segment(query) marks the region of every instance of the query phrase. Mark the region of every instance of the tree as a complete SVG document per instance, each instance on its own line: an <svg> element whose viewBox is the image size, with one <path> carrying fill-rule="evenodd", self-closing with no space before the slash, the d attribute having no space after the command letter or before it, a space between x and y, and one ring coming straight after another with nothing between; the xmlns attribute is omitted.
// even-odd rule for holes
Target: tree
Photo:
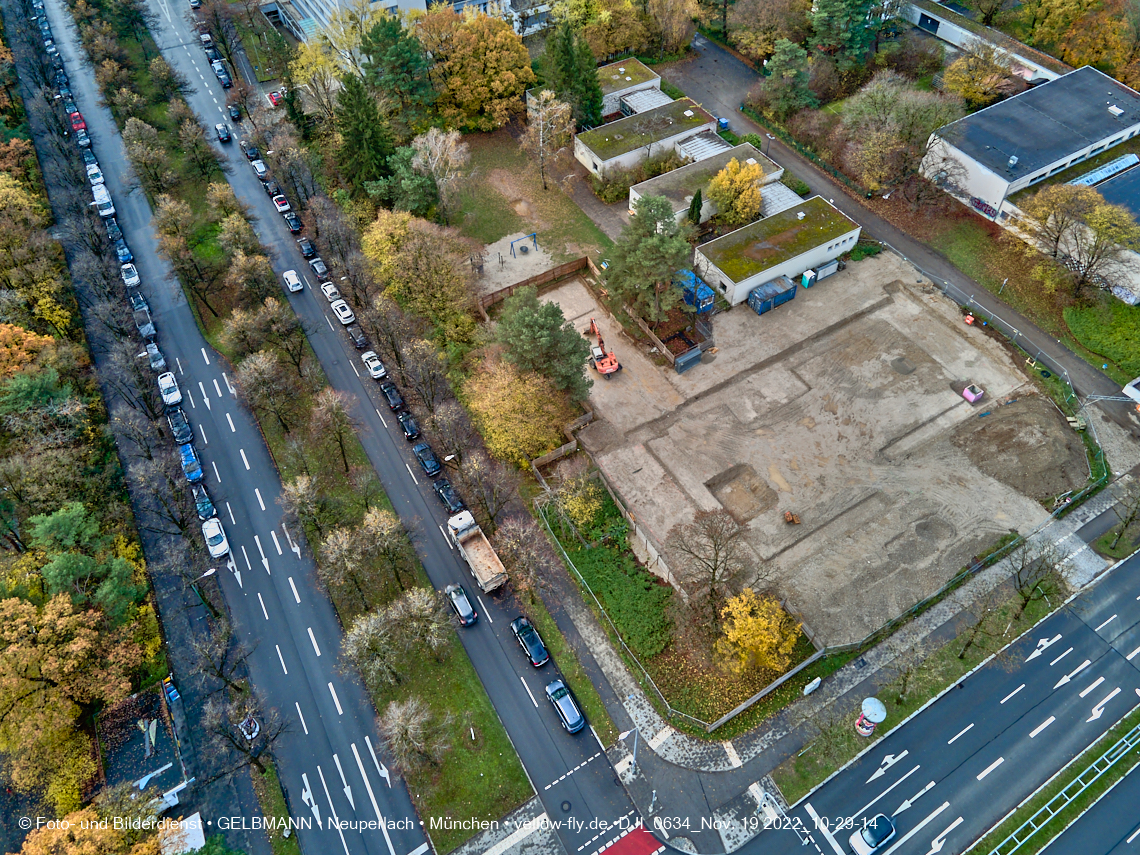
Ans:
<svg viewBox="0 0 1140 855"><path fill-rule="evenodd" d="M415 580L415 560L407 534L401 521L395 513L381 508L371 508L366 512L358 530L368 557L382 575L391 577L398 587L405 587L405 578Z"/></svg>
<svg viewBox="0 0 1140 855"><path fill-rule="evenodd" d="M238 249L233 256L226 277L226 285L232 294L238 295L240 304L244 306L256 306L268 299L273 299L279 288L276 277L268 258L260 254L247 255L242 249Z"/></svg>
<svg viewBox="0 0 1140 855"><path fill-rule="evenodd" d="M694 30L693 21L698 17L699 11L697 0L647 0L645 10L652 40L657 43L657 55L659 59L684 50L691 40Z"/></svg>
<svg viewBox="0 0 1140 855"><path fill-rule="evenodd" d="M321 489L318 480L310 474L302 474L282 484L282 491L277 500L287 517L307 529L311 527L319 536L323 537L326 524L330 517L330 504L325 491Z"/></svg>
<svg viewBox="0 0 1140 855"><path fill-rule="evenodd" d="M413 169L432 179L439 196L439 206L442 222L447 225L449 205L470 161L469 147L462 139L458 131L443 131L432 127L428 132L417 137L410 143L414 154L411 161Z"/></svg>
<svg viewBox="0 0 1140 855"><path fill-rule="evenodd" d="M0 378L9 378L37 360L41 353L53 345L54 341L51 337L39 335L14 324L0 323Z"/></svg>
<svg viewBox="0 0 1140 855"><path fill-rule="evenodd" d="M1073 231L1081 226L1087 217L1099 204L1103 204L1103 196L1093 188L1084 185L1054 184L1041 188L1019 206L1024 214L1019 225L1035 237L1041 249L1054 259L1063 254Z"/></svg>
<svg viewBox="0 0 1140 855"><path fill-rule="evenodd" d="M721 35L726 38L729 34L728 25L729 12L736 0L697 0L702 19L716 23Z"/></svg>
<svg viewBox="0 0 1140 855"><path fill-rule="evenodd" d="M181 123L178 136L181 149L187 158L193 165L203 179L208 179L219 167L213 150L205 138L203 129L196 120L188 119Z"/></svg>
<svg viewBox="0 0 1140 855"><path fill-rule="evenodd" d="M722 610L723 636L716 642L716 649L722 658L722 665L737 675L753 669L762 669L778 672L784 672L789 665L800 634L799 624L788 614L773 596L758 597L751 588L746 588L741 594L729 599Z"/></svg>
<svg viewBox="0 0 1140 855"><path fill-rule="evenodd" d="M546 177L548 160L553 160L565 151L572 137L572 119L569 105L556 99L553 92L545 90L532 98L528 111L528 122L526 131L520 139L520 146L538 165L544 190L548 189Z"/></svg>
<svg viewBox="0 0 1140 855"><path fill-rule="evenodd" d="M350 73L359 78L364 78L361 47L365 36L377 22L389 17L386 8L376 5L369 0L353 0L341 5L330 15L328 23L320 32L318 38L321 48L334 58L341 73Z"/></svg>
<svg viewBox="0 0 1140 855"><path fill-rule="evenodd" d="M51 823L32 831L24 841L19 855L56 855L60 853L79 855L118 855L127 851L127 843L121 830L113 823L104 823L92 805L69 814L63 820ZM131 855L148 855L157 851L157 847L150 847L141 851L131 848Z"/></svg>
<svg viewBox="0 0 1140 855"><path fill-rule="evenodd" d="M1140 246L1140 230L1131 212L1122 206L1104 203L1096 206L1084 216L1080 227L1071 230L1070 239L1067 246L1074 293L1079 296L1087 285L1101 285L1122 270L1131 251Z"/></svg>
<svg viewBox="0 0 1140 855"><path fill-rule="evenodd" d="M193 91L184 75L175 69L162 57L158 56L152 59L148 66L152 82L161 94L170 99L181 96L191 94Z"/></svg>
<svg viewBox="0 0 1140 855"><path fill-rule="evenodd" d="M202 722L210 746L219 758L229 766L226 770L213 776L211 781L227 777L251 765L261 774L266 774L265 758L271 758L275 747L282 737L291 730L290 722L274 708L268 706L256 692L248 691L229 698L213 697L203 707Z"/></svg>
<svg viewBox="0 0 1140 855"><path fill-rule="evenodd" d="M428 217L439 201L439 193L433 178L416 170L413 165L415 151L409 146L398 147L387 163L390 177L365 184L365 189L368 194L396 211L409 212L417 217Z"/></svg>
<svg viewBox="0 0 1140 855"><path fill-rule="evenodd" d="M297 385L275 354L261 349L243 360L238 366L236 374L237 386L242 390L252 409L260 415L271 414L277 419L283 431L287 433L291 430L291 422L297 409Z"/></svg>
<svg viewBox="0 0 1140 855"><path fill-rule="evenodd" d="M413 770L426 763L437 768L450 748L449 735L452 728L452 717L450 712L435 718L428 704L413 695L403 701L391 701L379 719L378 725L397 764L404 770Z"/></svg>
<svg viewBox="0 0 1140 855"><path fill-rule="evenodd" d="M775 43L773 54L765 66L767 75L760 83L761 90L766 94L771 110L776 117L782 120L798 110L816 106L817 101L808 86L809 79L807 53L803 48L784 38L780 38Z"/></svg>
<svg viewBox="0 0 1140 855"><path fill-rule="evenodd" d="M963 52L944 72L943 83L944 89L962 97L971 108L983 107L995 101L1001 93L1001 88L1010 73L1010 60L1006 53L989 43L978 39L963 46Z"/></svg>
<svg viewBox="0 0 1140 855"><path fill-rule="evenodd" d="M521 479L517 472L504 463L491 460L480 452L467 455L460 468L459 475L473 513L483 527L491 534L495 533L499 518L506 509L509 503L517 497Z"/></svg>
<svg viewBox="0 0 1140 855"><path fill-rule="evenodd" d="M564 19L548 37L545 58L545 65L547 69L547 83L552 93L550 101L569 105L574 121L579 128L591 128L602 124L603 95L598 77L597 62L580 28ZM533 122L534 107L528 106L528 121Z"/></svg>
<svg viewBox="0 0 1140 855"><path fill-rule="evenodd" d="M346 475L350 471L347 459L347 448L353 438L356 424L349 411L354 401L350 395L327 386L316 395L310 417L310 430L313 436L322 437L334 443L338 447Z"/></svg>
<svg viewBox="0 0 1140 855"><path fill-rule="evenodd" d="M320 546L321 562L317 565L323 581L331 587L341 587L351 582L361 602L361 611L367 611L371 605L361 578L364 568L365 559L364 550L365 545L356 530L345 527L338 527L331 531Z"/></svg>
<svg viewBox="0 0 1140 855"><path fill-rule="evenodd" d="M755 61L771 57L778 39L785 39L798 44L803 42L807 35L810 4L799 0L736 0L731 9L728 20L732 41L744 55Z"/></svg>
<svg viewBox="0 0 1140 855"><path fill-rule="evenodd" d="M720 172L711 179L709 187L709 199L716 205L719 216L729 224L739 224L751 222L760 215L763 204L760 187L764 174L763 167L758 161L742 164L733 157Z"/></svg>
<svg viewBox="0 0 1140 855"><path fill-rule="evenodd" d="M445 121L475 130L490 131L502 126L518 111L522 94L535 80L528 53L521 39L505 21L481 13L465 17L455 34L450 53L445 65L446 83L441 90L437 106Z"/></svg>
<svg viewBox="0 0 1140 855"><path fill-rule="evenodd" d="M442 93L446 87L448 76L447 65L454 53L456 37L463 20L451 4L438 3L429 5L426 13L417 17L415 24L417 36L427 52L434 62L429 70L429 77L437 93Z"/></svg>
<svg viewBox="0 0 1140 855"><path fill-rule="evenodd" d="M385 686L398 684L401 679L399 668L399 648L395 639L396 629L391 623L385 610L369 612L355 621L345 635L342 645L342 653L360 672L367 686L374 691Z"/></svg>
<svg viewBox="0 0 1140 855"><path fill-rule="evenodd" d="M429 110L437 97L428 74L432 62L414 32L405 28L399 18L386 16L374 24L362 40L361 51L367 59L364 66L367 81L375 91L393 102L392 118L404 132L400 135L406 139L427 123Z"/></svg>
<svg viewBox="0 0 1140 855"><path fill-rule="evenodd" d="M1127 532L1140 515L1140 495L1126 495L1118 502L1113 504L1112 508L1119 521L1119 525L1114 528L1114 537L1108 549L1115 550Z"/></svg>
<svg viewBox="0 0 1140 855"><path fill-rule="evenodd" d="M549 380L535 373L523 374L506 362L488 367L470 379L465 389L465 395L474 420L485 440L487 449L493 456L525 467L529 461L558 447L563 441L562 428L570 419L571 413L564 399Z"/></svg>
<svg viewBox="0 0 1140 855"><path fill-rule="evenodd" d="M378 106L361 79L350 74L342 77L342 87L337 96L335 123L339 137L338 164L342 172L357 186L386 177L387 173L387 160L395 150L389 124L381 117Z"/></svg>
<svg viewBox="0 0 1140 855"><path fill-rule="evenodd" d="M530 287L518 291L505 301L502 314L495 331L495 338L505 347L504 358L522 372L537 372L549 378L557 388L569 394L573 400L579 401L585 399L592 384L583 371L590 352L589 343L564 316L560 305L552 301L539 302L536 288Z"/></svg>
<svg viewBox="0 0 1140 855"><path fill-rule="evenodd" d="M701 190L699 187L694 194L690 204L687 216L690 223L694 226L700 225L702 221L702 215L703 203Z"/></svg>
<svg viewBox="0 0 1140 855"><path fill-rule="evenodd" d="M815 0L812 5L811 22L814 35L814 42L823 53L834 56L843 70L850 69L862 64L875 39L882 24L881 17L872 13L876 0Z"/></svg>
<svg viewBox="0 0 1140 855"><path fill-rule="evenodd" d="M153 195L159 194L175 183L177 177L171 168L165 148L159 139L157 129L133 116L127 119L123 129L122 138L126 152L144 188Z"/></svg>
<svg viewBox="0 0 1140 855"><path fill-rule="evenodd" d="M532 600L537 597L539 587L547 583L558 565L550 544L541 528L530 515L522 514L507 517L497 529L494 539L494 547L508 571L514 590Z"/></svg>
<svg viewBox="0 0 1140 855"><path fill-rule="evenodd" d="M430 415L434 414L439 403L451 393L446 374L447 365L443 356L437 347L425 339L417 339L408 343L403 352L405 363L404 376L407 384L417 395Z"/></svg>
<svg viewBox="0 0 1140 855"><path fill-rule="evenodd" d="M611 254L612 263L606 281L614 295L631 305L634 311L651 323L660 323L681 298L681 291L672 284L673 273L690 265L692 250L668 200L658 196L643 196L635 203L634 210Z"/></svg>
<svg viewBox="0 0 1140 855"><path fill-rule="evenodd" d="M340 87L339 79L344 70L338 66L329 49L316 39L300 43L297 56L288 68L296 84L305 88L308 93L310 103L315 107L322 122L331 123L335 116L337 101L337 92Z"/></svg>
<svg viewBox="0 0 1140 855"><path fill-rule="evenodd" d="M419 653L418 648L423 647L434 654L439 662L448 653L453 636L449 614L445 609L442 600L432 588L414 587L406 591L386 608L387 617L392 626L397 628L398 642L406 653Z"/></svg>
<svg viewBox="0 0 1140 855"><path fill-rule="evenodd" d="M975 10L979 15L978 22L987 27L992 26L1005 5L1004 0L969 0L969 6Z"/></svg>
<svg viewBox="0 0 1140 855"><path fill-rule="evenodd" d="M583 25L583 33L595 57L600 58L644 49L648 36L642 5L631 0L595 0L596 13Z"/></svg>
<svg viewBox="0 0 1140 855"><path fill-rule="evenodd" d="M387 285L384 293L409 311L430 321L442 339L451 343L463 344L472 340L476 329L469 310L471 304L469 255L472 245L457 232L414 218L407 223L407 233L395 239L399 241L395 252L383 258L376 270L379 280ZM367 235L364 250L366 255L375 262L378 256L371 251Z"/></svg>
<svg viewBox="0 0 1140 855"><path fill-rule="evenodd" d="M241 213L234 213L225 217L220 224L220 229L217 235L217 241L224 251L232 258L240 252L249 255L257 254L260 248L260 243L250 224Z"/></svg>
<svg viewBox="0 0 1140 855"><path fill-rule="evenodd" d="M219 221L235 213L247 215L247 211L243 204L238 201L231 185L226 181L212 182L206 188L206 201L211 217ZM193 221L192 215L188 214L189 219L181 222L180 227L186 227L192 225ZM185 206L188 212L190 207L184 202L178 201L178 206Z"/></svg>
<svg viewBox="0 0 1140 855"><path fill-rule="evenodd" d="M244 689L239 680L239 675L247 658L253 651L241 641L235 638L231 625L223 619L212 627L206 636L192 636L191 646L197 657L197 672L211 676L232 691L240 693Z"/></svg>
<svg viewBox="0 0 1140 855"><path fill-rule="evenodd" d="M666 538L666 549L669 556L669 565L676 579L688 593L690 602L704 627L711 631L730 592L743 577L756 573L754 560L745 538L748 529L739 523L724 509L697 511L691 523L675 525Z"/></svg>

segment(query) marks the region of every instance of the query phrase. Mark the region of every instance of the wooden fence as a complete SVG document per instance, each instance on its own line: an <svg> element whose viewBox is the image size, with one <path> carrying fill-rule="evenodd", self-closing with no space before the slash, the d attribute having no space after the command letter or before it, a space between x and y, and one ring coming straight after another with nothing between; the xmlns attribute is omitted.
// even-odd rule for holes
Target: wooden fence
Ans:
<svg viewBox="0 0 1140 855"><path fill-rule="evenodd" d="M588 257L583 256L506 287L477 298L476 304L484 318L487 319L487 308L513 295L516 290L527 287L536 287L559 280L574 273L587 269L595 276L600 276L599 270Z"/></svg>

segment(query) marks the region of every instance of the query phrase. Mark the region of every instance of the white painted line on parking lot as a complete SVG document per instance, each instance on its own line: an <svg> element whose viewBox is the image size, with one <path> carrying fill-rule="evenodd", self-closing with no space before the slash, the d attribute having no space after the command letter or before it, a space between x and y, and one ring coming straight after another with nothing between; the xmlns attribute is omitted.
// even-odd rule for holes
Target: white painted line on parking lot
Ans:
<svg viewBox="0 0 1140 855"><path fill-rule="evenodd" d="M1030 733L1030 738L1034 738L1042 731L1055 721L1055 716L1050 716Z"/></svg>
<svg viewBox="0 0 1140 855"><path fill-rule="evenodd" d="M236 432L236 429L232 421L232 419L229 413L226 413L226 418L232 433Z"/></svg>
<svg viewBox="0 0 1140 855"><path fill-rule="evenodd" d="M222 396L219 385L216 378L214 377L213 382L218 397L221 398Z"/></svg>
<svg viewBox="0 0 1140 855"><path fill-rule="evenodd" d="M1004 762L1004 757L1000 757L975 777L980 781L986 777L991 772Z"/></svg>
<svg viewBox="0 0 1140 855"><path fill-rule="evenodd" d="M201 350L205 363L208 365L211 364L207 353L204 347L202 347Z"/></svg>
<svg viewBox="0 0 1140 855"><path fill-rule="evenodd" d="M307 628L309 636L316 654L319 658L321 656L321 652L318 645L311 627Z"/></svg>
<svg viewBox="0 0 1140 855"><path fill-rule="evenodd" d="M350 363L350 365L358 378L361 376L354 363Z"/></svg>
<svg viewBox="0 0 1140 855"><path fill-rule="evenodd" d="M308 735L307 725L306 725L299 703L295 702L295 706L297 710L298 714L304 730L304 734Z"/></svg>
<svg viewBox="0 0 1140 855"><path fill-rule="evenodd" d="M376 409L377 414L385 428L387 428L388 427L384 418L382 414L379 410L380 409Z"/></svg>
<svg viewBox="0 0 1140 855"><path fill-rule="evenodd" d="M184 376L184 371L180 363L180 359L176 357L176 363L178 370L180 376Z"/></svg>
<svg viewBox="0 0 1140 855"><path fill-rule="evenodd" d="M418 481L414 473L411 469L409 464L405 462L405 465L414 482L418 485Z"/></svg>
<svg viewBox="0 0 1140 855"><path fill-rule="evenodd" d="M216 465L212 460L211 464L214 470L215 478L220 484L221 480Z"/></svg>
<svg viewBox="0 0 1140 855"><path fill-rule="evenodd" d="M245 454L244 449L238 449L244 464L247 471L251 468L249 464Z"/></svg>
<svg viewBox="0 0 1140 855"><path fill-rule="evenodd" d="M1105 678L1103 676L1097 678L1093 683L1080 693L1079 697L1083 698L1096 689L1101 684L1104 682Z"/></svg>
<svg viewBox="0 0 1140 855"><path fill-rule="evenodd" d="M948 741L948 745L952 744L960 737L970 730L975 725L972 723L965 728Z"/></svg>
<svg viewBox="0 0 1140 855"><path fill-rule="evenodd" d="M245 561L247 565L247 569L252 570L251 564L245 549L244 545L242 545L241 548Z"/></svg>
<svg viewBox="0 0 1140 855"><path fill-rule="evenodd" d="M289 584L297 604L300 604L300 599L299 594L295 585L292 577L288 577Z"/></svg>
<svg viewBox="0 0 1140 855"><path fill-rule="evenodd" d="M283 552L278 540L275 530L271 530L271 537L273 541L279 555L283 555Z"/></svg>
<svg viewBox="0 0 1140 855"><path fill-rule="evenodd" d="M265 618L268 622L268 616L266 607L259 591L257 595Z"/></svg>
<svg viewBox="0 0 1140 855"><path fill-rule="evenodd" d="M343 711L336 693L335 688L332 682L330 682L327 684L333 699L339 715L340 714L343 715Z"/></svg>
<svg viewBox="0 0 1140 855"><path fill-rule="evenodd" d="M326 314L324 316L331 330L335 332L335 328Z"/></svg>
<svg viewBox="0 0 1140 855"><path fill-rule="evenodd" d="M493 620L489 614L485 605L481 598L477 594L476 597L480 604L483 609L483 613L485 618L487 619L489 623L493 624Z"/></svg>
<svg viewBox="0 0 1140 855"><path fill-rule="evenodd" d="M1003 705L1009 700L1026 687L1024 683L1014 690L1008 695L1000 701L1000 704Z"/></svg>
<svg viewBox="0 0 1140 855"><path fill-rule="evenodd" d="M255 495L258 501L260 507L263 512L266 509L258 488L255 488Z"/></svg>
<svg viewBox="0 0 1140 855"><path fill-rule="evenodd" d="M203 445L208 445L208 439L205 435L204 430L199 424L198 431L201 436L203 440Z"/></svg>
<svg viewBox="0 0 1140 855"><path fill-rule="evenodd" d="M454 550L454 547L450 539L447 535L445 531L442 526L437 524L437 526L441 532L441 534L445 540L449 547L449 549Z"/></svg>
<svg viewBox="0 0 1140 855"><path fill-rule="evenodd" d="M528 695L532 701L532 703L536 709L539 707L529 687L526 683L524 678L520 676L520 679Z"/></svg>
<svg viewBox="0 0 1140 855"><path fill-rule="evenodd" d="M285 674L288 675L287 667L286 667L279 645L275 645L276 650L278 654L281 665Z"/></svg>

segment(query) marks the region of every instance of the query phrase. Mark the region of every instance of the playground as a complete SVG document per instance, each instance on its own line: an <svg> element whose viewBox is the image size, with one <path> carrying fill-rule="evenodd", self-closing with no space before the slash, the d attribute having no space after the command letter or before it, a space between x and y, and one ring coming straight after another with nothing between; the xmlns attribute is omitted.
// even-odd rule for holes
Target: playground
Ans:
<svg viewBox="0 0 1140 855"><path fill-rule="evenodd" d="M512 233L486 246L483 252L483 276L476 276L475 286L480 296L489 294L542 273L557 265L541 241L541 236L534 233Z"/></svg>

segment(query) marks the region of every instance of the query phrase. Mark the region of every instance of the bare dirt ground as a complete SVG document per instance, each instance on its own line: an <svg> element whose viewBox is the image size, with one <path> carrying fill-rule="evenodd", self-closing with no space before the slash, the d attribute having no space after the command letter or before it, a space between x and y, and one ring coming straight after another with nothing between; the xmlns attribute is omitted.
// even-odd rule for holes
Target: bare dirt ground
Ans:
<svg viewBox="0 0 1140 855"><path fill-rule="evenodd" d="M1083 484L1087 475L1082 444L1050 402L1036 397L1018 366L997 343L962 323L959 311L903 261L886 255L854 264L771 313L757 317L745 304L715 317L716 358L681 375L657 365L630 340L602 328L625 368L613 381L596 381L590 397L599 418L578 435L648 536L659 548L674 525L689 521L696 510L724 507L745 525L759 571L750 584L778 592L823 645L857 641L942 586L958 570L1010 529L1030 531L1048 516L1040 501ZM592 316L605 317L579 282L546 293L582 329ZM980 384L987 396L974 405L960 397L966 383ZM785 524L784 510L799 514L802 525Z"/></svg>

